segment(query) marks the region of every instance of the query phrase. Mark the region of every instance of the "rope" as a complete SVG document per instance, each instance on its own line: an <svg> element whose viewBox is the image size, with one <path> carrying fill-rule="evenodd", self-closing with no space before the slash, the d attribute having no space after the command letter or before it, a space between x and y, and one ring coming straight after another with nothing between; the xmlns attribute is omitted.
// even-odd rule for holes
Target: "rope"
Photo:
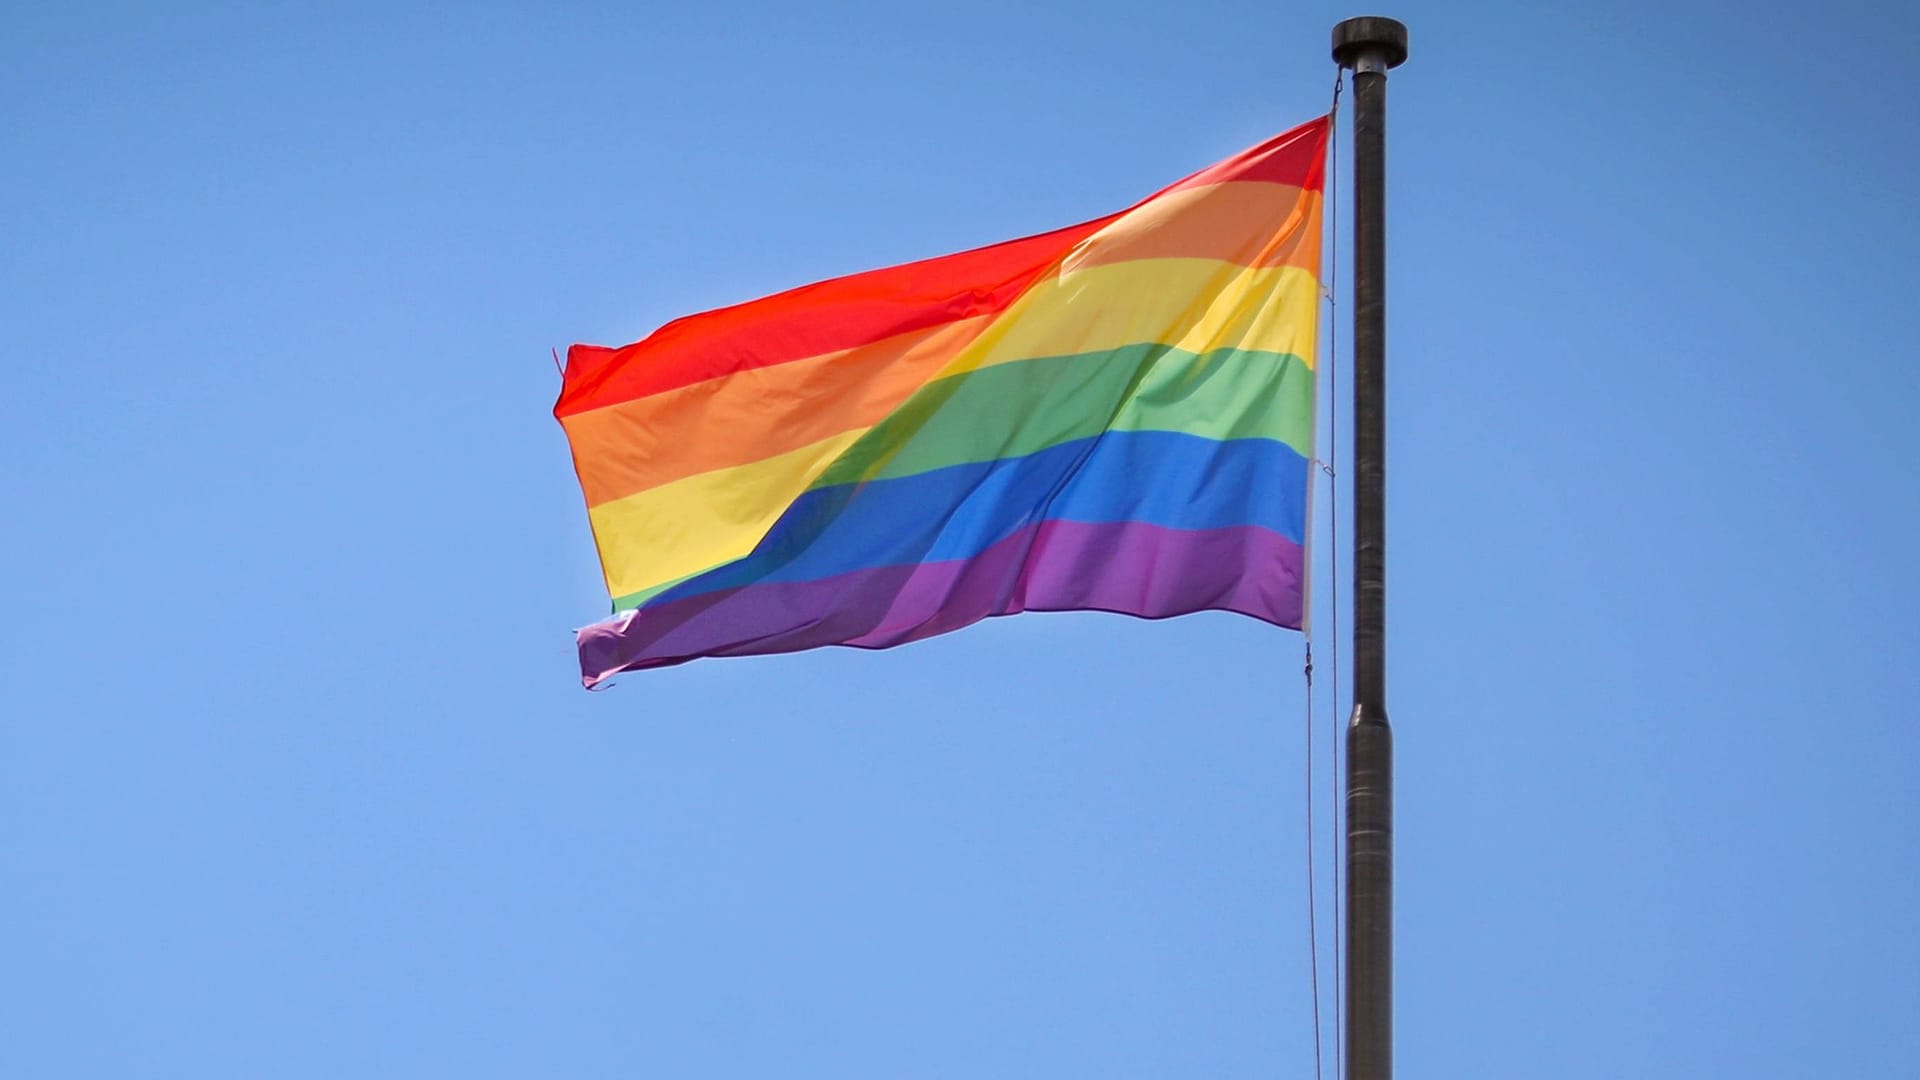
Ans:
<svg viewBox="0 0 1920 1080"><path fill-rule="evenodd" d="M1307 842L1306 847L1310 967L1311 973L1314 1056L1316 1080L1322 1080L1324 1074L1322 1060L1319 969L1316 900L1316 831L1314 827L1313 751L1314 705L1312 642L1309 636L1306 642L1303 671L1306 693L1306 717L1305 790Z"/></svg>
<svg viewBox="0 0 1920 1080"><path fill-rule="evenodd" d="M1312 611L1307 611L1303 620L1305 701L1305 804L1309 947L1315 1075L1317 1080L1324 1077L1317 913L1318 835L1315 819L1315 703ZM1334 637L1332 657L1334 683L1330 694L1336 727L1339 721L1339 640L1338 483L1333 461L1338 439L1337 325L1333 284L1338 279L1337 243L1327 240L1329 271L1321 290L1328 309L1328 355L1324 365L1329 385L1329 449L1325 458L1316 458L1314 465L1328 478L1332 585L1330 619ZM1335 1076L1343 1076L1344 1008L1340 909L1339 806L1339 740L1336 734L1330 755L1329 818L1334 831L1335 965ZM1344 82L1344 72L1337 67L1329 121L1328 171L1326 193L1328 207L1325 226L1337 236L1336 149L1338 107Z"/></svg>

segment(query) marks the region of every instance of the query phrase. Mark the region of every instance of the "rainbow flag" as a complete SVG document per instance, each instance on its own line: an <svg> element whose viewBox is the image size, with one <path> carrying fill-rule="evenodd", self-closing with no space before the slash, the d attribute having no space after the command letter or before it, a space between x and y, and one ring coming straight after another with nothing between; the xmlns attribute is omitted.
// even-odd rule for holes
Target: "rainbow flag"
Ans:
<svg viewBox="0 0 1920 1080"><path fill-rule="evenodd" d="M1317 119L1181 180L1125 211L1060 230L953 255L843 277L675 321L627 347L572 346L555 412L569 440L616 615L577 634L584 681L589 687L618 671L677 664L694 658L785 652L832 644L882 648L957 629L987 617L1036 610L1101 610L1157 618L1214 608L1297 629L1303 621L1326 119Z"/></svg>

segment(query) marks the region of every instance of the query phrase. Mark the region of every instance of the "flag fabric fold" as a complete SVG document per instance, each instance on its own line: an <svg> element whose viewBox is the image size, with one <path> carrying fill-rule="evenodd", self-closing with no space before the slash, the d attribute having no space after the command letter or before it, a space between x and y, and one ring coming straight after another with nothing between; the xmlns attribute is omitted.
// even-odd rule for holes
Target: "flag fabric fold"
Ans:
<svg viewBox="0 0 1920 1080"><path fill-rule="evenodd" d="M1044 610L1100 610L1156 618L1215 608L1298 629L1303 619L1321 240L1321 193L1329 121L1322 117L1262 143L1105 218L972 251L834 279L670 323L632 346L572 346L555 412L568 437L616 615L578 632L583 679L589 687L619 671L670 665L701 657L785 652L832 644L879 648L918 640L997 615Z"/></svg>

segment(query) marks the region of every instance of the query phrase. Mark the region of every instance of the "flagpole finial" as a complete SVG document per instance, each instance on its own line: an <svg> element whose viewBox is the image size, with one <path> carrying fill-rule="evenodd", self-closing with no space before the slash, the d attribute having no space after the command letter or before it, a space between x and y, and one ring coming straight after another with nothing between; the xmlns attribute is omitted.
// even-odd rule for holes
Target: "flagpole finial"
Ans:
<svg viewBox="0 0 1920 1080"><path fill-rule="evenodd" d="M1338 65L1358 71L1376 64L1383 65L1382 70L1400 66L1408 57L1408 32L1405 25L1391 18L1374 16L1345 19L1334 27L1332 37L1332 56Z"/></svg>

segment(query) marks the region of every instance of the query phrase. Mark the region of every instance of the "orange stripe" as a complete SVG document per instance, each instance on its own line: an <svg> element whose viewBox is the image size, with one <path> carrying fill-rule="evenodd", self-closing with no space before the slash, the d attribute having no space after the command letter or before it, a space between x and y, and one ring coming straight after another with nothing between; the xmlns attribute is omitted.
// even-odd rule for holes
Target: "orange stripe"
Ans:
<svg viewBox="0 0 1920 1080"><path fill-rule="evenodd" d="M1231 182L1172 192L1126 214L1087 239L1063 262L1063 272L1132 260L1167 258L1200 258L1255 268L1295 266L1317 273L1321 256L1320 193L1287 185L1253 182Z"/></svg>
<svg viewBox="0 0 1920 1080"><path fill-rule="evenodd" d="M562 417L589 507L698 473L759 460L878 422L977 336L997 316L981 315L785 364L748 369L654 395ZM1121 262L1158 258L1198 258L1253 267L1294 266L1316 272L1320 257L1319 192L1279 184L1238 182L1172 192L1128 214L1083 242L1062 267L1063 274Z"/></svg>
<svg viewBox="0 0 1920 1080"><path fill-rule="evenodd" d="M993 322L993 315L982 315L787 364L752 369L659 394L562 418L589 507L702 472L756 461L803 447L840 433L876 424L931 378Z"/></svg>
<svg viewBox="0 0 1920 1080"><path fill-rule="evenodd" d="M977 315L845 350L744 371L561 418L588 505L598 505L686 477L781 454L852 429L874 426L995 321L996 315ZM1319 268L1319 193L1285 184L1228 183L1172 192L1124 216L1079 244L1059 273L1154 258L1202 258L1240 266Z"/></svg>

